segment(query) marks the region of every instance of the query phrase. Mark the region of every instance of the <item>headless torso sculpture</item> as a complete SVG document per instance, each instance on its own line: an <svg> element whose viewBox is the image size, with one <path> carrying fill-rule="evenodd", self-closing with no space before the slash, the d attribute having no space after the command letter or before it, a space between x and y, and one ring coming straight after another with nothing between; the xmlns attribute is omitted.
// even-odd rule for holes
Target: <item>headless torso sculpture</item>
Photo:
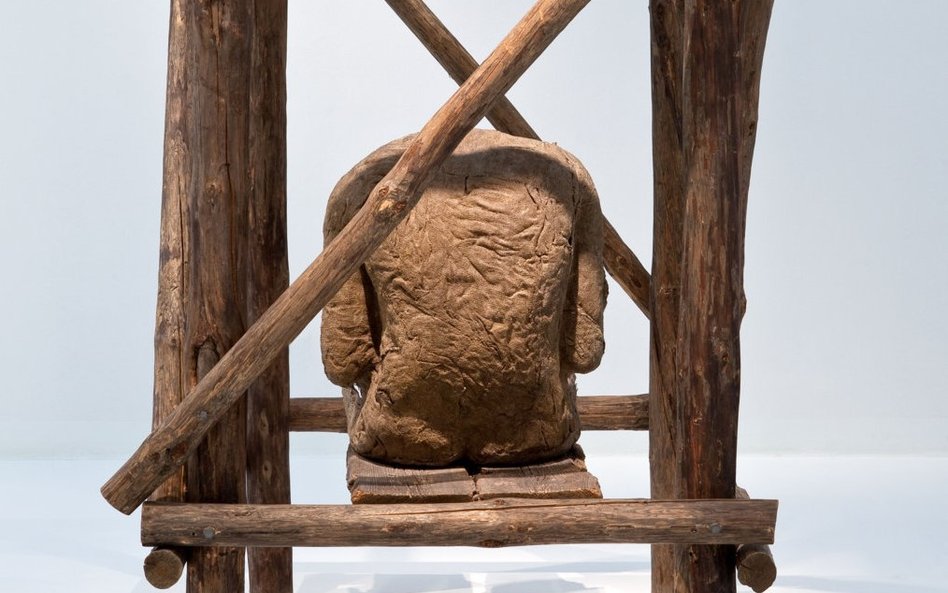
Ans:
<svg viewBox="0 0 948 593"><path fill-rule="evenodd" d="M527 464L555 458L570 450L580 434L573 374L591 371L598 365L603 351L602 325L606 291L602 260L602 215L590 176L574 157L554 145L475 129L439 170L417 206L323 310L321 342L324 366L331 381L341 386L358 388L347 410L351 446L357 454L389 464L436 467L457 464ZM327 245L358 210L370 192L403 153L410 137L386 144L357 165L338 183L329 200L323 232Z"/></svg>

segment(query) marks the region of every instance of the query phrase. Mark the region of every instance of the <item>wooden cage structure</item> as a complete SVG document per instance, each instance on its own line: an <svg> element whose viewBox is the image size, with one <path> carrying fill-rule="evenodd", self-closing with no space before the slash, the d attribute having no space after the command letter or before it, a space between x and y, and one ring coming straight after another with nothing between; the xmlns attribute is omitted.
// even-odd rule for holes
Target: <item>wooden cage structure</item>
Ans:
<svg viewBox="0 0 948 593"><path fill-rule="evenodd" d="M726 592L736 590L736 576L760 592L773 582L775 571L768 546L773 541L777 501L751 499L735 483L746 204L756 129L760 69L773 0L650 0L654 163L654 250L651 276L607 221L604 253L607 270L651 321L650 395L580 397L579 406L583 430L650 430L651 500L497 500L467 503L291 506L288 431L346 431L340 398L289 398L287 346L416 203L430 175L484 115L498 130L520 136L539 137L503 95L589 0L540 0L480 66L420 0L386 0L461 87L425 126L353 220L296 281L289 285L286 245L286 0L172 0L171 8L157 324L153 432L101 490L108 502L126 514L142 506L142 544L155 547L145 562L146 575L155 586L171 586L187 565L189 592L211 593L243 590L245 552L252 592L282 593L292 591L292 546L413 545L497 546L554 543L628 542L652 544L653 592Z"/></svg>

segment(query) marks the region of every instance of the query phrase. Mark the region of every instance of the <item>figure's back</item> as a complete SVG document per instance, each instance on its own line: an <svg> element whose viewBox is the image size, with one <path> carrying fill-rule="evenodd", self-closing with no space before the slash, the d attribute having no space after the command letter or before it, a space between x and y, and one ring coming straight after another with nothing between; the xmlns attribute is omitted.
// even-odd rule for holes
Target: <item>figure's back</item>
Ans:
<svg viewBox="0 0 948 593"><path fill-rule="evenodd" d="M477 463L521 463L565 454L580 434L570 379L571 373L595 367L602 352L601 316L605 288L601 262L601 216L594 191L584 170L566 153L553 146L492 132L474 131L440 169L416 207L366 263L363 270L324 312L323 349L330 377L340 383L363 383L365 400L349 429L353 448L362 455L402 464L443 465L458 461ZM340 229L401 152L405 142L400 140L376 151L341 181L330 200L326 227L327 239ZM372 362L356 361L363 377L333 376L331 359L371 355ZM363 307L372 352L354 323ZM580 277L579 264L594 268ZM352 339L363 341L354 351Z"/></svg>

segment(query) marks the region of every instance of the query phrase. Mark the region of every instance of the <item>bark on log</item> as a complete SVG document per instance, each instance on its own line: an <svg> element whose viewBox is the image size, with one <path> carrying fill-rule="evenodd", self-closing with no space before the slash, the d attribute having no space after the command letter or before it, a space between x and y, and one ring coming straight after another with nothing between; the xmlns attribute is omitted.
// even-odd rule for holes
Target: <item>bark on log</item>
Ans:
<svg viewBox="0 0 948 593"><path fill-rule="evenodd" d="M159 589L168 589L178 582L182 575L185 567L188 552L186 548L156 547L146 556L143 567L146 580L153 586Z"/></svg>
<svg viewBox="0 0 948 593"><path fill-rule="evenodd" d="M682 22L684 0L651 0L650 6L651 86L654 202L653 225L653 256L651 276L650 371L649 445L651 498L672 498L677 497L677 464L675 424L677 419L674 404L675 356L680 285L681 223L683 208L683 191L681 129L681 84ZM653 545L651 552L651 574L652 590L656 593L685 593L685 588L676 589L676 571L681 561L683 546Z"/></svg>
<svg viewBox="0 0 948 593"><path fill-rule="evenodd" d="M155 421L160 426L182 398L209 370L246 329L242 313L245 253L239 243L248 230L248 147L249 37L252 30L252 13L247 2L188 3L174 0L171 7L166 118L161 254L156 350ZM191 501L243 502L245 498L245 411L237 405L206 437L191 458L185 478L168 482L155 494L159 498L185 498ZM188 591L199 593L243 589L244 552L238 547L213 552L195 551L188 561Z"/></svg>
<svg viewBox="0 0 948 593"><path fill-rule="evenodd" d="M187 148L187 158L179 174L185 177L182 220L188 234L184 281L186 287L184 356L186 393L205 377L245 331L242 288L246 280L242 251L238 246L247 234L249 129L248 125L249 57L252 17L249 2L219 2L204 4L184 2L177 8L184 23L183 54L172 57L182 61L186 76L181 99L181 129L175 131ZM187 471L186 501L195 502L236 503L246 502L246 410L243 400L224 414L221 422L208 431L206 437L194 453ZM194 550L190 556L187 569L187 589L189 593L223 593L244 588L245 551L239 546L216 551Z"/></svg>
<svg viewBox="0 0 948 593"><path fill-rule="evenodd" d="M498 97L502 96L589 0L540 0L475 73L429 121L390 172L377 186L362 209L344 230L227 353L217 366L194 388L166 422L151 434L133 455L102 488L102 495L117 509L130 514L151 492L183 463L208 431L237 401L248 386L311 320L352 273L408 213L420 195L433 169L443 161Z"/></svg>
<svg viewBox="0 0 948 593"><path fill-rule="evenodd" d="M248 233L242 244L246 252L245 312L248 325L254 323L289 285L286 201L286 84L287 0L253 0L253 32L250 51L249 122L249 175ZM289 368L288 349L283 349L268 368L249 386L247 394L247 499L251 504L290 504L289 438L288 431L289 397ZM248 555L250 593L290 593L292 589L292 548L249 548Z"/></svg>
<svg viewBox="0 0 948 593"><path fill-rule="evenodd" d="M163 178L161 209L158 290L154 342L153 431L166 420L187 393L187 370L184 363L186 283L185 278L185 254L189 249L189 233L183 217L187 206L189 145L181 138L181 130L185 127L187 71L182 57L186 50L186 29L180 2L172 2L170 19L164 145ZM152 501L183 501L185 493L185 468L181 467L153 492Z"/></svg>
<svg viewBox="0 0 948 593"><path fill-rule="evenodd" d="M736 551L737 575L741 584L749 587L757 593L762 593L770 587L776 580L777 570L770 546L757 543L746 543L738 546ZM747 500L751 498L745 489L738 486L736 492L736 499Z"/></svg>
<svg viewBox="0 0 948 593"><path fill-rule="evenodd" d="M648 412L649 400L648 395L632 395L628 396L583 396L576 399L581 421L582 430L648 430ZM290 398L289 430L301 432L336 432L343 433L347 431L346 416L342 398Z"/></svg>
<svg viewBox="0 0 948 593"><path fill-rule="evenodd" d="M651 441L653 497L698 498L734 497L740 365L739 330L744 308L743 281L743 245L750 158L755 128L746 129L751 120L756 121L756 92L771 2L741 1L724 4L704 0L652 1L652 28L656 225L653 270L653 319ZM722 592L735 591L735 550L729 547L678 546L653 549L653 591Z"/></svg>
<svg viewBox="0 0 948 593"><path fill-rule="evenodd" d="M441 65L457 84L462 85L478 66L478 62L463 46L422 0L386 0L389 5ZM649 274L636 256L623 241L613 226L606 219L604 238L604 252L605 268L645 315L649 317ZM499 97L485 117L499 131L518 136L540 140L539 136L519 112L506 97Z"/></svg>
<svg viewBox="0 0 948 593"><path fill-rule="evenodd" d="M470 546L489 547L573 543L620 543L699 542L706 544L771 543L778 502L763 500L693 500L671 501L630 500L544 500L498 499L486 502L426 504L377 505L185 505L178 503L147 503L143 509L142 541L147 545L164 544L196 546Z"/></svg>

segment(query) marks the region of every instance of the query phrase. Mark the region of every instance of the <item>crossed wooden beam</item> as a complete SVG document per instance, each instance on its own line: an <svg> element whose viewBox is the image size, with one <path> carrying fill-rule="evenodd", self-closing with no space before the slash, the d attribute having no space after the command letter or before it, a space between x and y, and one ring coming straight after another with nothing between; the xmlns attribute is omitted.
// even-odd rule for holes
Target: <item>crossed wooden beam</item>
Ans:
<svg viewBox="0 0 948 593"><path fill-rule="evenodd" d="M461 85L475 72L479 65L476 60L422 0L385 0L388 4L442 66L455 82ZM647 317L649 317L650 275L637 257L621 238L610 222L605 220L603 256L606 270ZM503 96L498 98L487 113L486 118L497 130L511 135L540 140L539 136L509 100Z"/></svg>
<svg viewBox="0 0 948 593"><path fill-rule="evenodd" d="M199 382L166 420L158 426L100 491L110 504L129 515L193 453L209 430L236 403L252 382L319 312L351 274L370 256L418 201L436 169L485 114L500 130L537 137L503 95L590 0L539 0L480 67L422 3L387 0L410 26L426 44L440 49L434 54L444 64L456 64L446 69L464 83L419 132L394 167L373 190L360 210L343 230ZM631 251L607 223L605 256L607 268L644 311L648 311L648 274Z"/></svg>

